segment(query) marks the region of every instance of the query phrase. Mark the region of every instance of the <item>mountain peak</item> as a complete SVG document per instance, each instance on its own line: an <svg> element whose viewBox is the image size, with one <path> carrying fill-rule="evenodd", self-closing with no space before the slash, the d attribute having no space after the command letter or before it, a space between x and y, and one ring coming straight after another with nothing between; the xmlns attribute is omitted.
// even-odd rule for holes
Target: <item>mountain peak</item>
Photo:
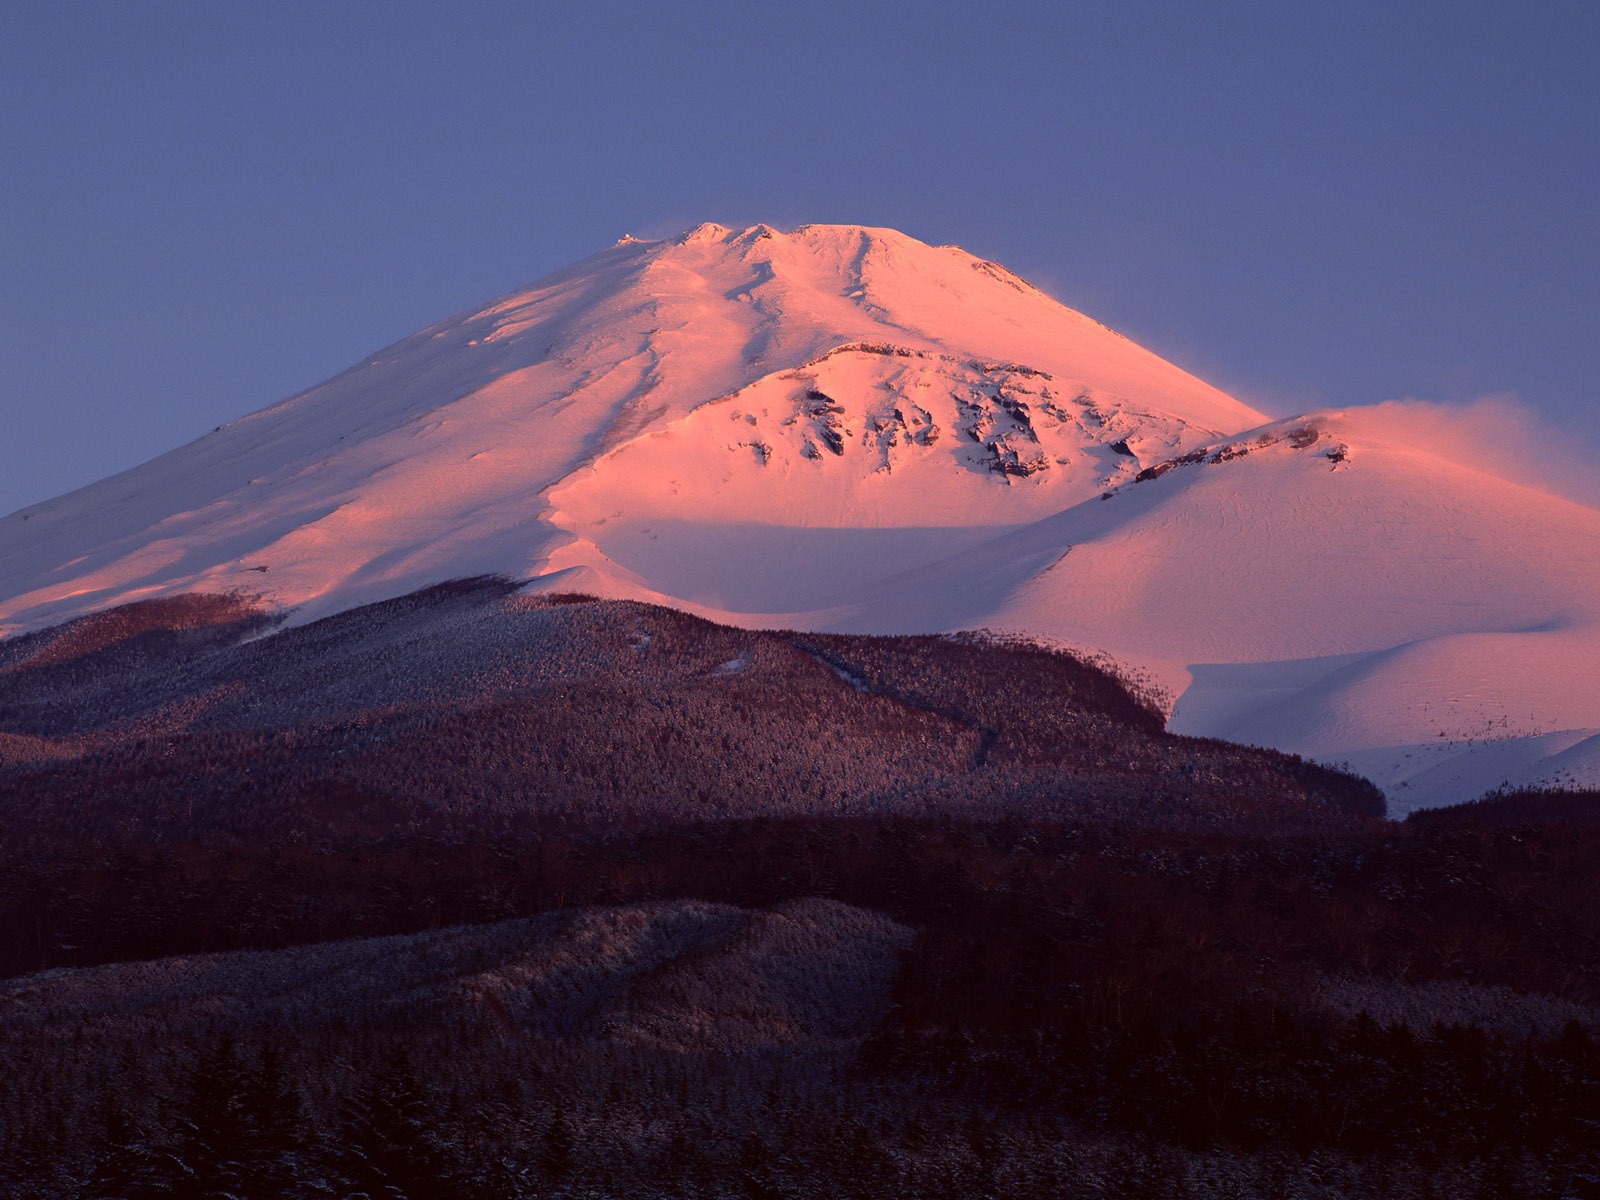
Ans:
<svg viewBox="0 0 1600 1200"><path fill-rule="evenodd" d="M679 245L694 245L727 240L730 230L726 227L714 222L703 222L671 240Z"/></svg>
<svg viewBox="0 0 1600 1200"><path fill-rule="evenodd" d="M730 226L707 222L661 242L629 240L479 309L437 324L367 358L346 373L133 470L0 522L0 630L30 628L131 599L196 590L258 592L307 616L413 590L451 576L496 573L535 578L572 562L602 568L614 589L657 595L595 552L593 538L556 498L593 495L592 478L608 458L642 439L668 439L686 463L711 455L694 484L665 477L652 507L676 494L706 504L737 503L764 521L802 527L822 522L889 528L954 521L964 528L1032 520L1125 474L1132 462L1105 447L1119 441L1173 454L1266 418L965 251L932 247L895 230L856 225ZM745 478L752 455L774 469ZM745 432L727 436L735 410ZM706 444L679 444L692 429ZM699 486L725 477L726 492Z"/></svg>
<svg viewBox="0 0 1600 1200"><path fill-rule="evenodd" d="M1392 733L1444 746L1488 736L1566 738L1552 753L1600 756L1600 714L1592 681L1600 667L1600 513L1519 489L1459 458L1404 413L1330 412L1275 422L1025 283L999 265L889 229L854 225L704 225L660 242L629 239L518 291L401 340L333 379L122 474L0 520L0 634L28 630L126 602L195 592L260 597L299 622L454 579L495 575L543 588L663 602L735 623L918 633L986 625L1108 651L1144 664L1176 692L1185 728L1330 757L1383 752ZM1384 767L1392 781L1410 770L1412 747Z"/></svg>

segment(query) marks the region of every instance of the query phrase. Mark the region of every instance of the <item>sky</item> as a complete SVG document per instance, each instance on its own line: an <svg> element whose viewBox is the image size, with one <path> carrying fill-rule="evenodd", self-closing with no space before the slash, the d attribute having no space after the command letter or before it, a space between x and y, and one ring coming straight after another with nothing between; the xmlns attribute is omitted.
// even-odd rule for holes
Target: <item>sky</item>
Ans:
<svg viewBox="0 0 1600 1200"><path fill-rule="evenodd" d="M709 219L728 225L840 222L885 226L997 260L1043 289L1271 415L1413 397L1481 413L1483 396L1507 397L1568 464L1600 453L1600 5L1557 3L903 3L452 3L0 0L0 514L87 484L317 383L421 327L501 295L629 235L667 236Z"/></svg>

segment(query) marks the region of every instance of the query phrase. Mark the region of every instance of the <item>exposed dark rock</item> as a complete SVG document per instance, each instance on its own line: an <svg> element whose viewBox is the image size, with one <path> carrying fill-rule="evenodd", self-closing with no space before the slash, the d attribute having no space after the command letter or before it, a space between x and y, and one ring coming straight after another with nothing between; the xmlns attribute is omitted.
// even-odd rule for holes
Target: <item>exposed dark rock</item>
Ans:
<svg viewBox="0 0 1600 1200"><path fill-rule="evenodd" d="M1163 461L1141 471L1135 477L1135 482L1142 482L1156 479L1178 466L1194 465L1206 461L1207 453L1203 450L1196 450L1175 458Z"/></svg>
<svg viewBox="0 0 1600 1200"><path fill-rule="evenodd" d="M1298 427L1290 431L1287 436L1292 447L1298 450L1307 448L1312 445L1318 440L1319 432L1315 427L1309 425Z"/></svg>
<svg viewBox="0 0 1600 1200"><path fill-rule="evenodd" d="M986 444L993 457L989 469L1007 476L1018 477L1029 477L1048 469L1049 459L1041 453L1035 452L1023 453L1003 439L997 439Z"/></svg>

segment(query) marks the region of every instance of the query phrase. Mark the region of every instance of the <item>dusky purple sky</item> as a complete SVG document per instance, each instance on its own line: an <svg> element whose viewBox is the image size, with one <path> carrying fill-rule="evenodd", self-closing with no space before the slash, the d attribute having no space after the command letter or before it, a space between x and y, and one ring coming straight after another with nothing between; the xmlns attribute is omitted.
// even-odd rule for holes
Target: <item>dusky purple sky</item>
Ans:
<svg viewBox="0 0 1600 1200"><path fill-rule="evenodd" d="M1596 444L1600 342L1600 8L1588 3L892 3L216 3L130 4L13 0L0 7L0 514L121 470L329 377L386 344L609 245L621 235L664 236L696 224L843 222L893 226L927 242L963 244L1270 414L1412 396L1453 403L1512 392L1564 446Z"/></svg>

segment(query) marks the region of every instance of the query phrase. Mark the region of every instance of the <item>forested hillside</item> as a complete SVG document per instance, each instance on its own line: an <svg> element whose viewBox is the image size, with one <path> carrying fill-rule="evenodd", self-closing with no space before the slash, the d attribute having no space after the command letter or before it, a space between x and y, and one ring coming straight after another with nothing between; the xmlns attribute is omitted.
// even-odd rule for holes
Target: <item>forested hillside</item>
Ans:
<svg viewBox="0 0 1600 1200"><path fill-rule="evenodd" d="M1271 752L1165 735L1153 696L1089 663L1039 648L981 638L864 638L735 630L642 604L524 598L503 582L478 579L288 629L242 601L192 599L131 606L0 646L0 1179L15 1196L1172 1196L1584 1196L1600 1177L1599 835L1583 796L1509 795L1393 825L1365 781Z"/></svg>

